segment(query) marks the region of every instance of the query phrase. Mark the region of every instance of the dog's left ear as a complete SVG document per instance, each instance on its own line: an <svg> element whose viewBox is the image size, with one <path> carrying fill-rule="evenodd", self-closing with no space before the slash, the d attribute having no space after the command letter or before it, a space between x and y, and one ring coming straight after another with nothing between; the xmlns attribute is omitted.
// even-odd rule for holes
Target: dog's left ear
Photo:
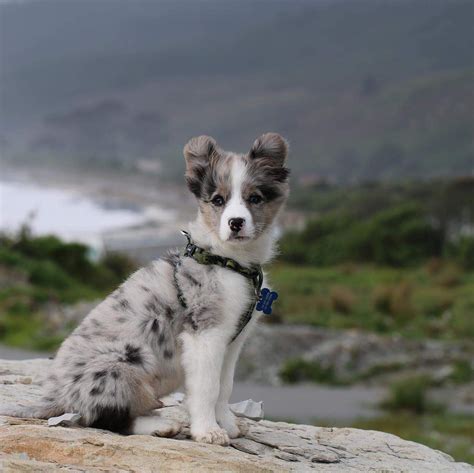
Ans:
<svg viewBox="0 0 474 473"><path fill-rule="evenodd" d="M249 153L249 157L252 159L258 159L265 158L268 165L270 161L275 166L283 166L286 160L288 153L288 149L289 147L287 141L280 135L276 133L265 133L256 139Z"/></svg>

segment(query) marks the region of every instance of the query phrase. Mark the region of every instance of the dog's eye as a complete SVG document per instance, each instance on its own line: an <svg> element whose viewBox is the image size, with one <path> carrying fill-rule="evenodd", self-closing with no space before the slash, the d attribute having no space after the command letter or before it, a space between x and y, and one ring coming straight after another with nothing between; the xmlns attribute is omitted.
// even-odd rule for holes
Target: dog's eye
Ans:
<svg viewBox="0 0 474 473"><path fill-rule="evenodd" d="M223 205L224 203L224 199L222 196L218 195L217 195L213 197L211 201L213 205L219 207Z"/></svg>
<svg viewBox="0 0 474 473"><path fill-rule="evenodd" d="M249 202L252 204L258 204L262 202L263 200L263 199L260 195L256 194L252 194L249 198Z"/></svg>

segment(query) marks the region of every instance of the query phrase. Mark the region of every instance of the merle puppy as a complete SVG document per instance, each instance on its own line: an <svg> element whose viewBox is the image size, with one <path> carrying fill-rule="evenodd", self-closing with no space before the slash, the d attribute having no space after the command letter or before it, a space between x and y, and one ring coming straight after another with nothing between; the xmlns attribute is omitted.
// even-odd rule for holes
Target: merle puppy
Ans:
<svg viewBox="0 0 474 473"><path fill-rule="evenodd" d="M275 253L274 222L288 195L288 170L285 166L288 149L286 141L278 134L266 133L256 140L247 155L223 151L211 137L203 136L191 139L184 148L187 186L197 199L198 211L196 220L189 225L189 233L194 244L211 257L211 265L175 251L139 270L94 309L60 347L44 386L44 396L38 406L0 406L0 413L26 417L46 418L69 412L81 413L81 424L125 433L154 434L159 430L159 417L147 415L160 404L159 399L184 384L191 423L191 435L197 441L224 445L241 433L228 406L233 384L234 368L242 346L258 317L253 311L256 291L245 272L269 261ZM232 268L212 263L216 257L221 263L229 258ZM241 326L242 316L247 311L252 315L248 323Z"/></svg>

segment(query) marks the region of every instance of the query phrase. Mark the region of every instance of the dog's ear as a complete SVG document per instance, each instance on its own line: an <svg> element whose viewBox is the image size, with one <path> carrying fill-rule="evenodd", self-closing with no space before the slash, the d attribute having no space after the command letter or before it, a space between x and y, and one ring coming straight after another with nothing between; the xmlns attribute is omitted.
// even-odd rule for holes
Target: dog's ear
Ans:
<svg viewBox="0 0 474 473"><path fill-rule="evenodd" d="M283 137L276 133L265 133L255 140L249 154L250 159L265 159L267 165L279 166L283 166L288 154L288 143Z"/></svg>
<svg viewBox="0 0 474 473"><path fill-rule="evenodd" d="M198 199L201 198L203 182L208 171L208 166L212 157L218 157L218 149L216 141L210 136L201 136L190 139L183 149L183 153L186 161L186 169L185 178L189 189Z"/></svg>
<svg viewBox="0 0 474 473"><path fill-rule="evenodd" d="M183 153L187 164L187 169L197 166L202 166L207 164L211 157L217 153L217 142L211 137L203 135L201 136L190 139L183 149Z"/></svg>

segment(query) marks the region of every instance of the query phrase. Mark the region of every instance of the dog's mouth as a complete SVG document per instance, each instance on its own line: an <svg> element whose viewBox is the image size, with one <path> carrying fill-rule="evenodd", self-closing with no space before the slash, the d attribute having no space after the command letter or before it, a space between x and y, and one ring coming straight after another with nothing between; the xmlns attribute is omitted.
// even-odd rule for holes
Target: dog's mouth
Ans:
<svg viewBox="0 0 474 473"><path fill-rule="evenodd" d="M251 237L247 236L237 235L230 235L228 241L243 242L245 242L251 240Z"/></svg>

